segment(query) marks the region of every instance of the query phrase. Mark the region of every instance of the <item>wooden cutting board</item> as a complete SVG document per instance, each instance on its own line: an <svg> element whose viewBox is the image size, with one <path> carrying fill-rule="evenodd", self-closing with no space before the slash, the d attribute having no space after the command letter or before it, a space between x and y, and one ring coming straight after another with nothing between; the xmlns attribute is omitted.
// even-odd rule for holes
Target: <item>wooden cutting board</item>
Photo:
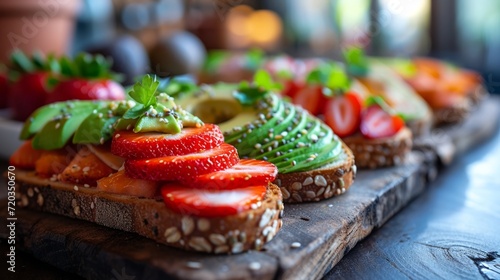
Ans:
<svg viewBox="0 0 500 280"><path fill-rule="evenodd" d="M217 256L183 251L158 244L140 236L60 216L17 209L16 235L18 240L16 248L26 250L39 259L67 271L92 279L154 279L159 278L202 279L318 279L327 272L354 246L374 229L383 225L387 220L424 190L428 179L436 176L439 162L447 163L456 155L480 143L497 129L500 106L499 98L490 98L463 124L438 130L416 151L412 152L404 165L392 168L359 171L355 183L347 193L339 197L320 202L298 205L286 205L283 219L284 225L278 235L259 252L254 251L230 256ZM0 218L6 220L7 204L4 199L0 204ZM0 236L5 238L8 234L6 227L0 227Z"/></svg>

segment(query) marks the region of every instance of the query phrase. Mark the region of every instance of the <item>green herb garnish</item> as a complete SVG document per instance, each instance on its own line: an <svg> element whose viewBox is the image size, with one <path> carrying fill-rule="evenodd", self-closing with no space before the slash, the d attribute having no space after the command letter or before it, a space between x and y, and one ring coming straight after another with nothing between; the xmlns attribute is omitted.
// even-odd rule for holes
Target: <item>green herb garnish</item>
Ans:
<svg viewBox="0 0 500 280"><path fill-rule="evenodd" d="M323 86L323 93L327 96L331 96L343 93L350 89L351 84L351 80L341 66L337 64L332 63L328 64L323 64L311 71L306 78L306 82L310 84Z"/></svg>
<svg viewBox="0 0 500 280"><path fill-rule="evenodd" d="M208 53L203 66L203 70L208 73L215 73L223 61L228 58L229 54L225 51L219 50L213 50L215 51L211 51Z"/></svg>
<svg viewBox="0 0 500 280"><path fill-rule="evenodd" d="M133 88L128 94L130 98L136 101L136 105L128 110L126 112L123 116L124 119L136 119L145 114L149 110L156 107L158 105L157 98L157 91L159 84L159 82L156 77L157 76L145 75L141 81L134 84Z"/></svg>
<svg viewBox="0 0 500 280"><path fill-rule="evenodd" d="M129 97L136 102L135 106L127 110L123 115L122 119L118 120L117 127L121 129L125 127L125 129L130 126L134 127L134 132L144 132L153 131L174 134L180 132L183 126L197 126L202 124L201 120L176 106L172 97L165 93L158 90L160 83L155 76L145 75L141 81L136 83L128 94Z"/></svg>
<svg viewBox="0 0 500 280"><path fill-rule="evenodd" d="M374 105L378 105L383 110L391 115L395 115L401 117L405 122L412 118L411 117L403 113L398 113L391 107L387 103L381 96L369 96L365 101L365 106L368 107Z"/></svg>
<svg viewBox="0 0 500 280"><path fill-rule="evenodd" d="M368 60L365 55L363 50L359 48L349 48L343 52L347 67L347 72L349 75L361 77L368 75L369 69Z"/></svg>
<svg viewBox="0 0 500 280"><path fill-rule="evenodd" d="M250 69L256 69L260 68L263 62L265 57L264 52L260 49L255 48L248 51L245 55L245 66Z"/></svg>
<svg viewBox="0 0 500 280"><path fill-rule="evenodd" d="M258 70L254 76L252 85L245 81L240 83L239 88L232 95L243 105L252 105L258 100L264 97L268 93L275 90L281 90L282 86L280 83L274 82L270 74L264 70Z"/></svg>

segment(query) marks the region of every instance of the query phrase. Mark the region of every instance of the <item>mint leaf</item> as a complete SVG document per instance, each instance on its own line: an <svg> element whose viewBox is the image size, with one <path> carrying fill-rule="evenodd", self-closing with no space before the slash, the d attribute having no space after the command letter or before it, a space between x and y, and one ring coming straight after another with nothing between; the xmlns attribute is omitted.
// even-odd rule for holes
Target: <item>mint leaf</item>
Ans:
<svg viewBox="0 0 500 280"><path fill-rule="evenodd" d="M246 81L240 82L238 89L232 95L243 105L252 105L258 100L262 98L269 92L273 90L281 90L282 85L274 82L271 76L267 71L263 70L258 70L254 76L254 80L251 85Z"/></svg>
<svg viewBox="0 0 500 280"><path fill-rule="evenodd" d="M267 71L260 69L256 73L255 72L253 84L258 87L262 90L270 91L275 90L280 90L283 86L279 83L274 82L271 76Z"/></svg>
<svg viewBox="0 0 500 280"><path fill-rule="evenodd" d="M212 51L208 53L203 66L203 69L205 72L212 73L216 72L222 62L229 56L227 52L219 50L215 50L217 51Z"/></svg>
<svg viewBox="0 0 500 280"><path fill-rule="evenodd" d="M172 79L162 88L160 87L159 91L165 93L170 96L175 98L176 97L193 92L197 90L198 90L198 86L195 83L187 81L181 81L176 79Z"/></svg>
<svg viewBox="0 0 500 280"><path fill-rule="evenodd" d="M151 105L156 105L156 98L157 90L159 83L155 77L157 76L145 75L141 81L137 83L133 86L133 90L129 92L129 95L132 99L141 104L145 107L149 107Z"/></svg>
<svg viewBox="0 0 500 280"><path fill-rule="evenodd" d="M247 52L245 56L246 60L246 67L250 69L259 69L262 64L264 60L264 53L261 49L255 48Z"/></svg>
<svg viewBox="0 0 500 280"><path fill-rule="evenodd" d="M237 90L233 93L234 98L235 98L243 105L251 105L255 103L255 102L263 97L267 94L267 91L263 91L258 88L252 87L248 87L250 88L241 88Z"/></svg>
<svg viewBox="0 0 500 280"><path fill-rule="evenodd" d="M307 75L306 79L306 83L309 84L324 84L326 80L327 75L326 71L328 70L323 67L319 67L319 68L314 69Z"/></svg>
<svg viewBox="0 0 500 280"><path fill-rule="evenodd" d="M357 76L366 76L369 70L368 61L365 55L363 50L359 48L350 48L344 51L344 58L346 62L347 66L347 71L350 75Z"/></svg>
<svg viewBox="0 0 500 280"><path fill-rule="evenodd" d="M324 86L323 91L324 96L332 96L338 94L342 94L350 88L351 84L351 80L344 70L339 65L331 63L322 65L312 70L307 76L306 81L308 84L319 85Z"/></svg>
<svg viewBox="0 0 500 280"><path fill-rule="evenodd" d="M127 110L123 116L124 119L136 119L140 117L147 111L149 107L145 107L144 105L140 104L136 104L135 106Z"/></svg>
<svg viewBox="0 0 500 280"><path fill-rule="evenodd" d="M350 87L351 82L349 78L345 72L341 69L337 67L333 67L335 68L332 68L329 74L326 82L326 86L331 89L335 91L343 92L347 91Z"/></svg>
<svg viewBox="0 0 500 280"><path fill-rule="evenodd" d="M239 83L239 87L237 88L246 88L250 87L250 83L247 81L242 81Z"/></svg>

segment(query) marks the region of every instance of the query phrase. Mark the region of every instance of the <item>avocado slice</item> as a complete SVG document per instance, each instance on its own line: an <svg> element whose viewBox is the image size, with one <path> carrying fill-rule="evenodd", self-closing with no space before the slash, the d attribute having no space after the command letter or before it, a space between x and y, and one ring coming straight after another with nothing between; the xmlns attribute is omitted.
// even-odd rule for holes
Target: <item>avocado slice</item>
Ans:
<svg viewBox="0 0 500 280"><path fill-rule="evenodd" d="M186 104L186 109L192 113L201 112L200 118L205 121L202 112L208 112L212 114L219 114L221 109L225 118L215 118L211 114L212 121L223 120L218 124L224 133L226 142L235 146L241 158L251 158L267 160L277 166L280 173L287 173L311 170L335 162L342 157L342 145L338 137L334 135L333 131L319 119L311 115L305 110L283 100L271 92L252 106L244 106L238 103L237 99L233 97L232 93L238 85L216 84L211 88L190 96L180 98L177 104ZM225 112L236 112L231 119L227 117Z"/></svg>
<svg viewBox="0 0 500 280"><path fill-rule="evenodd" d="M98 109L94 109L91 114L88 115L76 130L72 140L74 144L102 144L111 138L115 130L115 125L117 122L130 106L126 101L109 101L105 107Z"/></svg>
<svg viewBox="0 0 500 280"><path fill-rule="evenodd" d="M70 114L63 115L59 115L45 124L41 130L34 136L32 144L33 148L43 150L51 150L63 148L71 138L80 125L92 112L100 103L88 103L72 110Z"/></svg>
<svg viewBox="0 0 500 280"><path fill-rule="evenodd" d="M58 115L62 115L70 111L75 110L80 110L81 108L96 107L100 106L100 103L89 101L68 101L66 102L60 102L51 104L41 107L35 111L25 123L23 127L20 135L20 139L27 140L31 138L44 127L47 123Z"/></svg>
<svg viewBox="0 0 500 280"><path fill-rule="evenodd" d="M179 121L172 115L168 115L168 116L161 118L144 116L139 119L135 125L133 131L137 133L140 132L161 132L169 134L175 134L181 131L182 127Z"/></svg>

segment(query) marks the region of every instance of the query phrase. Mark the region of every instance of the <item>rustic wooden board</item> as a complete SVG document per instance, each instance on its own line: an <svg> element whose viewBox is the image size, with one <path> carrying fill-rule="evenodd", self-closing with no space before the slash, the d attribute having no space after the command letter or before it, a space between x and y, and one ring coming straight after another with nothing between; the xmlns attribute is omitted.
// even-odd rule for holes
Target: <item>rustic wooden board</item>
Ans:
<svg viewBox="0 0 500 280"><path fill-rule="evenodd" d="M151 279L163 277L172 277L188 279L212 279L247 278L272 279L277 276L283 279L318 277L322 275L361 239L368 235L373 228L381 225L412 198L424 189L423 175L420 170L422 159L415 155L409 158L407 164L399 167L359 173L355 186L343 196L321 202L302 205L287 205L284 218L284 227L271 243L266 246L264 252L252 252L230 256L215 256L186 252L161 245L139 236L60 216L17 209L18 224L17 231L21 246L33 253L35 257L67 271L72 271L86 278L99 279L111 279L115 273L124 273L137 277L134 279ZM0 212L5 220L5 203L1 203ZM298 248L291 248L292 242L300 242L302 246ZM200 268L191 268L192 262L201 266ZM2 228L2 235L7 233Z"/></svg>
<svg viewBox="0 0 500 280"><path fill-rule="evenodd" d="M405 165L371 171L359 171L354 185L345 195L322 202L298 205L286 205L283 228L273 241L265 246L265 251L251 252L230 256L215 256L186 252L161 245L139 236L64 217L18 209L17 236L19 240L18 249L23 248L39 259L66 271L73 272L86 278L97 279L149 279L173 277L183 279L244 279L248 278L263 279L312 279L321 277L327 272L352 248L375 228L379 227L416 196L425 190L426 180L432 172L436 172L436 161L430 154L441 156L439 152L412 152ZM454 153L463 151L486 138L493 133L500 109L498 98L492 102L484 102L475 114L459 128L452 127L446 128L439 134L451 136L447 145L451 146ZM6 202L1 201L0 218L5 220ZM293 242L300 242L301 248L291 248ZM0 235L6 237L6 228L0 228Z"/></svg>
<svg viewBox="0 0 500 280"><path fill-rule="evenodd" d="M325 280L334 279L356 279L361 280L386 279L500 279L500 205L499 201L500 187L499 167L500 163L500 126L497 126L495 135L454 160L452 164L440 173L436 181L432 183L426 191L380 228L359 243L325 276Z"/></svg>

